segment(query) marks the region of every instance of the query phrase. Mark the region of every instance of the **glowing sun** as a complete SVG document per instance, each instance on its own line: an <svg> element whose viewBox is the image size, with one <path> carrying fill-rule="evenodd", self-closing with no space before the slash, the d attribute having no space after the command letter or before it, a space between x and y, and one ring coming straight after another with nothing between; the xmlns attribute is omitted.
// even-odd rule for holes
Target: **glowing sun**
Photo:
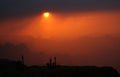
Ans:
<svg viewBox="0 0 120 77"><path fill-rule="evenodd" d="M44 17L48 18L50 15L50 13L48 12L44 12L43 15Z"/></svg>

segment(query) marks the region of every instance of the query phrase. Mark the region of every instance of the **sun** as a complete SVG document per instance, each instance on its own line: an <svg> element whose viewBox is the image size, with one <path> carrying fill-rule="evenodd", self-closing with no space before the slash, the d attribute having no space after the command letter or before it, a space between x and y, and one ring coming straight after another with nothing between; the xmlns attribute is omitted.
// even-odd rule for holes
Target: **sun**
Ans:
<svg viewBox="0 0 120 77"><path fill-rule="evenodd" d="M50 13L48 12L44 12L43 15L46 19L47 18L50 16Z"/></svg>

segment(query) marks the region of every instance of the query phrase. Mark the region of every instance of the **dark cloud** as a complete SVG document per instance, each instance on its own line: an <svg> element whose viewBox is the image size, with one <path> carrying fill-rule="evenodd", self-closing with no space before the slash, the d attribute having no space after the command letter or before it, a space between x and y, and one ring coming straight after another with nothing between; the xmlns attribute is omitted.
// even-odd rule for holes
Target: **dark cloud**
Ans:
<svg viewBox="0 0 120 77"><path fill-rule="evenodd" d="M12 17L17 16L26 16L35 15L43 11L48 10L58 12L68 12L83 11L89 11L104 10L119 10L120 8L120 0L0 0L0 18Z"/></svg>

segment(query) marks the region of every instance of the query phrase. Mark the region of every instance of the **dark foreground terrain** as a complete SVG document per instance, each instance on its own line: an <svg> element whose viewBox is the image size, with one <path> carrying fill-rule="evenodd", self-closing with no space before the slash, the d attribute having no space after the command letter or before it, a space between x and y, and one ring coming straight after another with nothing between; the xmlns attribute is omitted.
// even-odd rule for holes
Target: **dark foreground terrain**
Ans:
<svg viewBox="0 0 120 77"><path fill-rule="evenodd" d="M59 67L52 69L51 69L44 67L35 67L27 68L23 70L8 69L6 70L0 70L0 77L120 77L120 76L117 72L117 71L110 67L104 67L100 68L96 67L69 67L65 66L67 67Z"/></svg>
<svg viewBox="0 0 120 77"><path fill-rule="evenodd" d="M0 77L120 77L120 75L116 70L111 67L103 67L87 66L34 66L28 67L24 65L20 62L18 60L18 62L6 60L1 60L0 63Z"/></svg>

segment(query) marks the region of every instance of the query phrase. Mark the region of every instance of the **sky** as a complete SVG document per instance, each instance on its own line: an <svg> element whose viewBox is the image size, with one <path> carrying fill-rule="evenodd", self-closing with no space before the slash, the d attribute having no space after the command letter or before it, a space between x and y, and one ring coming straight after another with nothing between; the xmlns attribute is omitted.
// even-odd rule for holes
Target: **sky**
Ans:
<svg viewBox="0 0 120 77"><path fill-rule="evenodd" d="M120 20L119 22L120 16L120 0L18 0L0 0L0 43L1 53L0 57L2 58L17 59L22 54L24 54L27 60L26 59L26 64L30 65L35 64L43 64L52 56L56 56L58 57L58 61L60 64L73 65L87 65L108 66L112 66L119 70L120 70L119 66L120 64L119 60L120 52ZM22 51L18 50L21 45L21 43L26 44L24 45L28 47L28 50ZM44 12L50 12L50 16L46 19L43 15ZM16 46L9 44L6 43L9 42L15 44ZM8 50L4 50L4 49L7 45L8 46ZM42 62L37 61L38 57L41 61ZM10 50L9 48L14 48ZM72 59L72 64L71 62Z"/></svg>
<svg viewBox="0 0 120 77"><path fill-rule="evenodd" d="M73 0L75 1L71 0L23 0L19 1L15 0L0 0L0 10L1 12L0 16L1 20L3 18L7 18L17 16L19 17L24 16L29 16L39 14L40 12L48 10L56 12L78 12L78 11L82 12L87 11L85 12L92 11L101 11L106 10L104 11L109 10L119 10L120 8L120 1L118 0L108 0L110 1L106 0Z"/></svg>

